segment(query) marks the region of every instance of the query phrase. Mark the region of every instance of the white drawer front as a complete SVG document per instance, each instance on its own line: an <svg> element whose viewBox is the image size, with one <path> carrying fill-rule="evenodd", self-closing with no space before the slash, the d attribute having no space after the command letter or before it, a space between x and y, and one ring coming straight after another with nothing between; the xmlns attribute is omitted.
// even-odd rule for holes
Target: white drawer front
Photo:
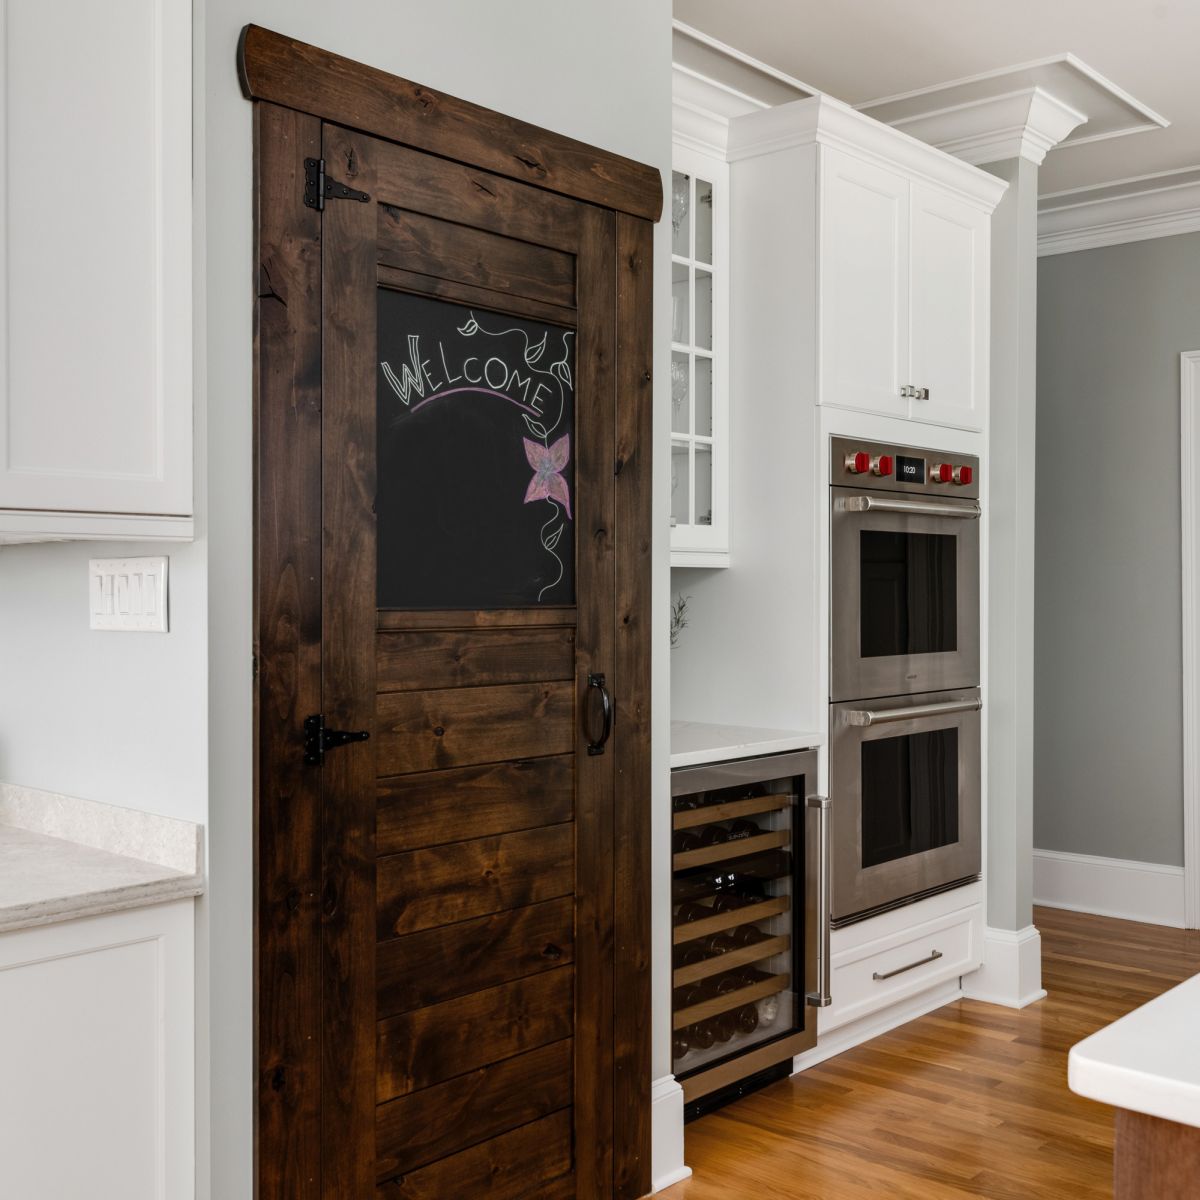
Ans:
<svg viewBox="0 0 1200 1200"><path fill-rule="evenodd" d="M831 991L832 1005L821 1012L819 1029L823 1033L905 999L935 985L976 969L981 963L982 933L982 907L975 904L832 955Z"/></svg>

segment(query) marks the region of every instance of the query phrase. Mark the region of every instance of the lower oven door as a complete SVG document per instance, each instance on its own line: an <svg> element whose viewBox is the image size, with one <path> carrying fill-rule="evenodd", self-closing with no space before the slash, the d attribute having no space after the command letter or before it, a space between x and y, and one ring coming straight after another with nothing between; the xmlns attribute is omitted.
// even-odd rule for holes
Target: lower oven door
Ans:
<svg viewBox="0 0 1200 1200"><path fill-rule="evenodd" d="M835 923L845 923L978 876L981 866L980 692L975 688L831 705L830 793L832 801L832 916Z"/></svg>

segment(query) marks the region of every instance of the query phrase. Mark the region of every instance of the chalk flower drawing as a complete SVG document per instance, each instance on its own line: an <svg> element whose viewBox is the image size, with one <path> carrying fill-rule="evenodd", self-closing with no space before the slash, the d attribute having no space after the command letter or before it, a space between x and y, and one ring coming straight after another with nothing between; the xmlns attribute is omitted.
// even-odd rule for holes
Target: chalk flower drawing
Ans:
<svg viewBox="0 0 1200 1200"><path fill-rule="evenodd" d="M411 333L407 339L409 362L400 364L399 373L387 361L380 364L386 382L407 410L415 412L431 402L466 393L488 395L519 408L526 428L538 441L523 437L526 460L535 473L526 491L525 504L544 499L551 507L551 514L539 531L540 546L557 563L557 575L538 592L538 600L558 585L566 571L556 550L566 527L562 518L572 519L569 486L563 473L570 459L570 434L564 434L551 444L550 440L567 415L573 384L570 362L573 331L555 331L555 345L561 337L561 356L546 366L541 365L551 346L551 332L548 328L536 341L525 331L517 328L489 329L470 311L466 322L456 330L462 338L521 339L522 345L512 347L519 352L526 374L501 357L463 359L456 375L448 362L446 345L436 345L442 373L437 372L438 361L425 358L420 335ZM467 368L474 362L475 375Z"/></svg>
<svg viewBox="0 0 1200 1200"><path fill-rule="evenodd" d="M523 439L527 459L535 474L528 486L525 497L525 504L541 499L556 499L564 505L567 517L571 518L570 497L567 482L561 473L569 459L569 435L565 435L548 448L527 438Z"/></svg>

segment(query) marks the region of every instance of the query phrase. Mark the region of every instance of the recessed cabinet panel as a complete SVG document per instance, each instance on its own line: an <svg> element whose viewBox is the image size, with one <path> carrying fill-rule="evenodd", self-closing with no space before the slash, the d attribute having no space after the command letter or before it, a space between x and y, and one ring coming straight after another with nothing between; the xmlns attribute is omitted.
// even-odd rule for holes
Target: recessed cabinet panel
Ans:
<svg viewBox="0 0 1200 1200"><path fill-rule="evenodd" d="M986 257L989 252L989 218L985 214L942 193L914 184L911 195L911 380L923 393L913 404L912 417L940 424L981 430L987 381L988 295L981 282L987 278Z"/></svg>
<svg viewBox="0 0 1200 1200"><path fill-rule="evenodd" d="M823 174L821 226L821 402L897 416L907 416L908 400L900 395L907 378L908 181L901 176L824 146L821 151Z"/></svg>
<svg viewBox="0 0 1200 1200"><path fill-rule="evenodd" d="M0 131L0 191L3 221L0 249L0 355L6 367L0 382L0 509L186 516L192 512L191 449L191 6L144 0L108 5L69 0L47 6L39 0L0 0L0 62L4 77Z"/></svg>

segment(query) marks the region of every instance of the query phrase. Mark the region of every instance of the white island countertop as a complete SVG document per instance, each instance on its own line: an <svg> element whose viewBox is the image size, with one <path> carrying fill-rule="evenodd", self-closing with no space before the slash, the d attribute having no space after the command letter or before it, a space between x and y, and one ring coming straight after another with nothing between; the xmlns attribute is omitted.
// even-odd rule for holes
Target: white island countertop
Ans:
<svg viewBox="0 0 1200 1200"><path fill-rule="evenodd" d="M190 822L34 789L0 784L0 932L198 895L204 890L200 826Z"/></svg>
<svg viewBox="0 0 1200 1200"><path fill-rule="evenodd" d="M1075 1045L1068 1055L1068 1080L1071 1090L1088 1098L1131 1111L1200 1128L1200 1040L1197 1036L1197 1025L1200 1020L1200 976L1194 976Z"/></svg>
<svg viewBox="0 0 1200 1200"><path fill-rule="evenodd" d="M820 733L680 721L671 721L671 769L820 747L825 739Z"/></svg>

